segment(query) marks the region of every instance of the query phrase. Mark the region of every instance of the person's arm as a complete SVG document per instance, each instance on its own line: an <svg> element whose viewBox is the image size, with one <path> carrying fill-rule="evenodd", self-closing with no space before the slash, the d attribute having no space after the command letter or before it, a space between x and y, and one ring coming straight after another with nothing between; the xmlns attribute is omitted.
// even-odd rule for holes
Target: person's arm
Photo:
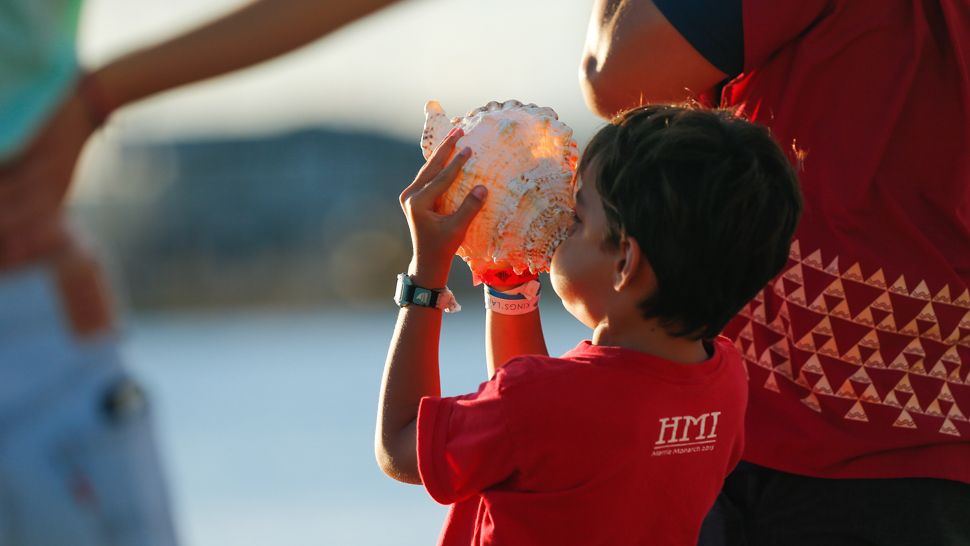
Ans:
<svg viewBox="0 0 970 546"><path fill-rule="evenodd" d="M608 119L620 111L650 102L681 101L708 91L728 76L700 54L667 19L651 0L595 0L589 23L585 49L580 69L580 80L586 103L593 112Z"/></svg>
<svg viewBox="0 0 970 546"><path fill-rule="evenodd" d="M416 422L420 400L426 396L440 396L438 349L442 310L409 306L400 310L384 369L375 435L375 454L380 468L389 476L403 482L417 484L422 483L418 469ZM429 159L414 181L401 195L401 203L408 221L412 237L413 257L408 271L414 283L425 288L441 288L446 285L452 259L471 221L484 204L485 187L477 186L453 215L445 216L434 212L434 202L450 185L468 157L468 153L460 153L445 167L446 160L453 154L455 142L463 135L458 131L450 134Z"/></svg>
<svg viewBox="0 0 970 546"><path fill-rule="evenodd" d="M128 54L94 71L99 89L110 107L120 107L156 93L251 66L301 47L334 30L394 2L394 0L359 0L339 2L319 0L257 0L185 34Z"/></svg>
<svg viewBox="0 0 970 546"><path fill-rule="evenodd" d="M395 0L358 0L341 2L320 0L257 0L229 14L182 35L128 54L97 69L83 78L80 85L68 96L22 154L0 166L0 237L17 233L24 242L55 221L69 187L76 162L87 140L111 111L157 93L247 67L286 53L393 2ZM0 261L15 260L17 256L0 256Z"/></svg>
<svg viewBox="0 0 970 546"><path fill-rule="evenodd" d="M383 472L394 479L407 483L418 484L422 483L418 472L416 448L416 420L420 401L423 396L440 396L440 380L438 364L438 347L442 316L441 310L409 306L400 310L385 365L379 404L377 428L375 435L375 451L378 463ZM445 286L431 283L419 272L415 272L415 284L430 287Z"/></svg>
<svg viewBox="0 0 970 546"><path fill-rule="evenodd" d="M538 309L522 315L504 315L490 310L486 310L486 358L488 377L493 377L496 371L513 357L526 354L548 355L540 320L540 313Z"/></svg>

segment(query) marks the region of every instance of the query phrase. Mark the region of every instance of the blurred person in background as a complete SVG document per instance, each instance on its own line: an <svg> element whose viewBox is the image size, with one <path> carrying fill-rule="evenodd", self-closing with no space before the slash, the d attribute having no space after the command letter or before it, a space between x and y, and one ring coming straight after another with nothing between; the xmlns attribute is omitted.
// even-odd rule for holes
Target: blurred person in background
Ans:
<svg viewBox="0 0 970 546"><path fill-rule="evenodd" d="M391 4L392 0L333 2L301 0L257 0L181 36L135 51L91 72L77 64L76 35L82 0L9 0L0 5L0 320L0 544L22 546L175 544L176 538L143 394L122 368L110 300L97 259L81 247L65 223L64 204L79 155L87 141L116 109L157 93L256 64L301 47L343 25Z"/></svg>
<svg viewBox="0 0 970 546"><path fill-rule="evenodd" d="M725 330L746 357L750 387L744 459L729 478L700 535L702 545L970 544L970 146L970 4L964 0L809 0L791 3L769 0L596 0L580 75L588 105L604 118L641 102L684 101L689 95L707 97L769 127L779 143L803 150L802 188L806 206L784 272L754 299Z"/></svg>

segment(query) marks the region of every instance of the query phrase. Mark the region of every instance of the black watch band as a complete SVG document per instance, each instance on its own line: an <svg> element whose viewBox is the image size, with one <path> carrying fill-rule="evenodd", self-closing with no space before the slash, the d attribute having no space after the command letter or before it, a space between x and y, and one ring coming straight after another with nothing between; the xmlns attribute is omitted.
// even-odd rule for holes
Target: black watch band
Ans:
<svg viewBox="0 0 970 546"><path fill-rule="evenodd" d="M400 307L405 307L410 305L414 305L424 307L437 308L440 294L443 290L430 289L416 285L406 273L400 273L397 278L397 286L394 299L395 303Z"/></svg>

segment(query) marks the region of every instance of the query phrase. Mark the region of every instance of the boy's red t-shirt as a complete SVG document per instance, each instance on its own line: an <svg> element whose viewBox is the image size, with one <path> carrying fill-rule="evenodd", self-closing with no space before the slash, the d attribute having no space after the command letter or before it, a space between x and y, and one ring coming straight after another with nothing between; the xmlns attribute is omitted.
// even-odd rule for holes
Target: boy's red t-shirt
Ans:
<svg viewBox="0 0 970 546"><path fill-rule="evenodd" d="M730 341L719 337L713 344L713 356L703 363L682 364L619 347L596 346L586 341L559 358L526 355L511 360L473 394L448 398L424 397L420 404L417 425L418 467L426 489L437 502L452 505L439 542L440 546L550 544L618 545L636 544L695 545L701 523L714 501L725 478L739 460L743 446L742 428L747 396L747 382L740 356Z"/></svg>

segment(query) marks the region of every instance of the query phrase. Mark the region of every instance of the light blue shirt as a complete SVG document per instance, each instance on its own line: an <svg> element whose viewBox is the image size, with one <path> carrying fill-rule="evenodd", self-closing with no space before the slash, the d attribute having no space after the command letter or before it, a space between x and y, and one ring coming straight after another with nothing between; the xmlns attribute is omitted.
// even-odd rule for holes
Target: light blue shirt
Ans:
<svg viewBox="0 0 970 546"><path fill-rule="evenodd" d="M23 149L57 107L74 84L78 71L76 40L81 0L0 0L0 161L4 161Z"/></svg>

